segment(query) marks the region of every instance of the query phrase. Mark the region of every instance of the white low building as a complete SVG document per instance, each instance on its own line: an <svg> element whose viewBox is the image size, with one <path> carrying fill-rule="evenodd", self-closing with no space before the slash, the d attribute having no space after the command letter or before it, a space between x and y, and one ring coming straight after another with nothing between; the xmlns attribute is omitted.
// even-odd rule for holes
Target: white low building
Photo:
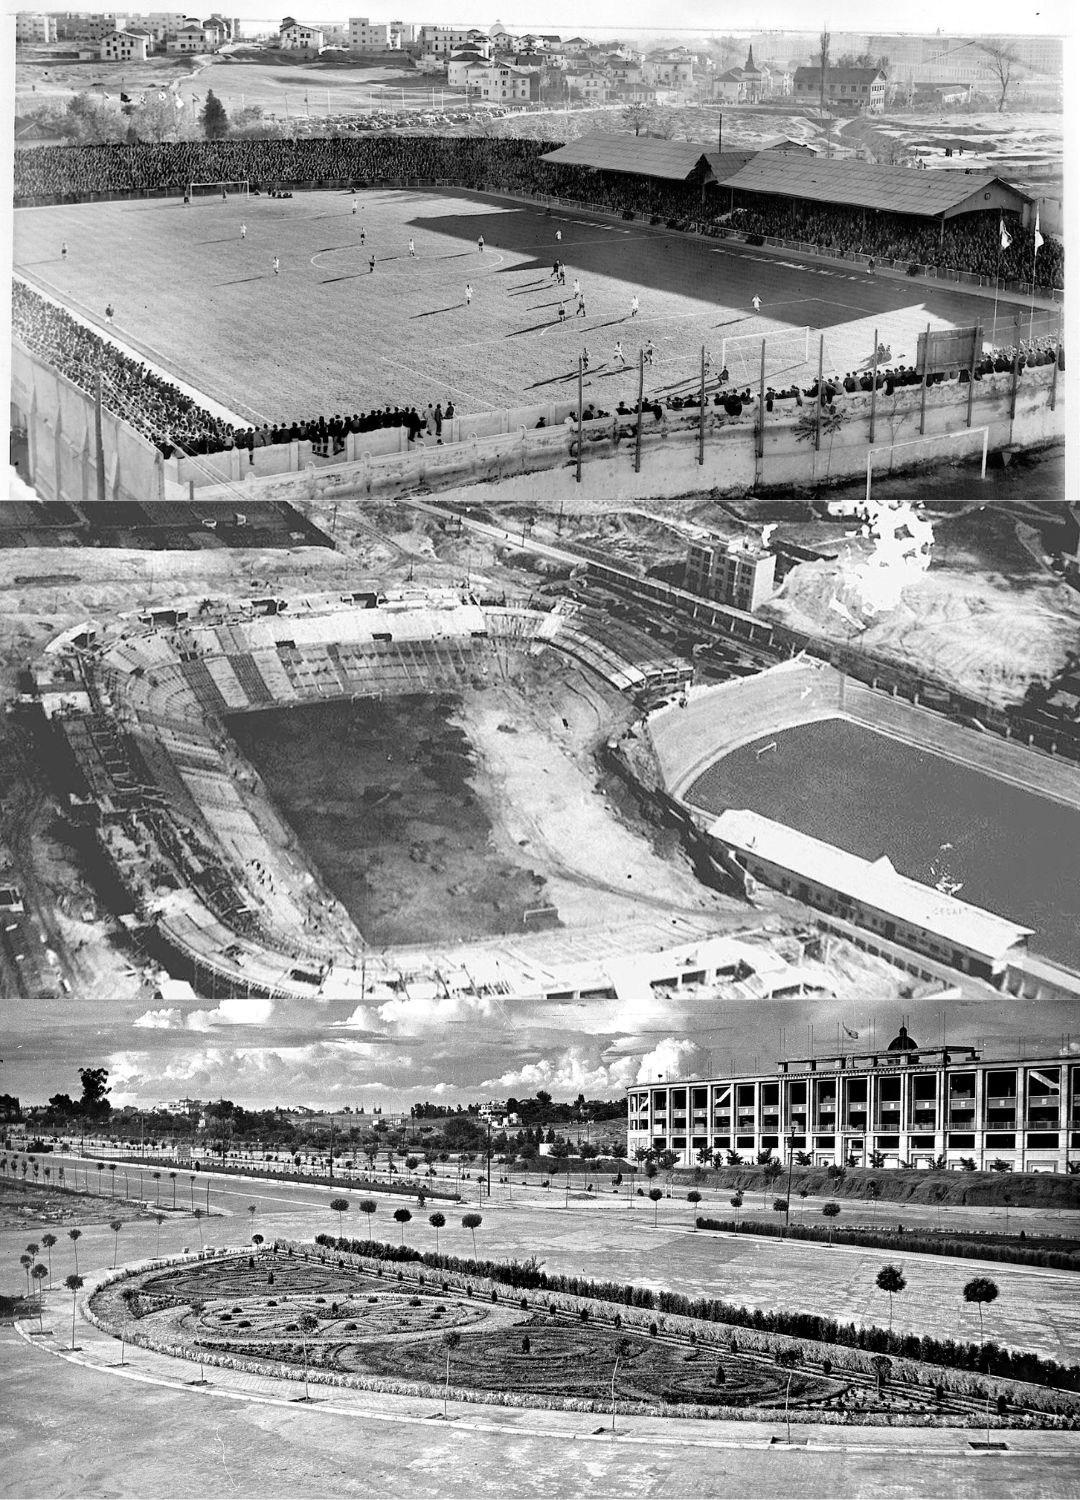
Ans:
<svg viewBox="0 0 1080 1500"><path fill-rule="evenodd" d="M146 34L141 32L118 31L101 39L99 46L100 59L104 61L135 62L146 61L149 39Z"/></svg>

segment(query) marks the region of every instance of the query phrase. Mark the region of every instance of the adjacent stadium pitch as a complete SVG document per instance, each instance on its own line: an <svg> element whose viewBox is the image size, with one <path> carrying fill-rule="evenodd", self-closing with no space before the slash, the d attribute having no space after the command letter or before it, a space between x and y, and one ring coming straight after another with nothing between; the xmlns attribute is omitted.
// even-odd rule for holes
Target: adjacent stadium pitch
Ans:
<svg viewBox="0 0 1080 1500"><path fill-rule="evenodd" d="M767 380L778 387L816 376L819 329L825 336L825 372L840 374L869 364L876 331L897 361L914 362L919 331L992 322L990 300L833 265L804 264L775 254L582 211L551 209L459 190L304 192L286 200L244 196L135 200L20 210L15 219L15 270L104 330L106 304L116 309L111 336L249 422L259 424L450 399L463 414L573 396L579 353L587 345L591 364L585 399L605 409L637 399L637 352L650 339L656 349L644 383L653 397L697 388L701 345L710 351L713 388L725 345L732 381L757 383L761 336L767 336ZM998 332L1005 341L1013 308L1001 301ZM556 258L565 262L565 288L550 275ZM581 281L586 316L577 315L574 280ZM615 343L620 340L628 368L616 368Z"/></svg>

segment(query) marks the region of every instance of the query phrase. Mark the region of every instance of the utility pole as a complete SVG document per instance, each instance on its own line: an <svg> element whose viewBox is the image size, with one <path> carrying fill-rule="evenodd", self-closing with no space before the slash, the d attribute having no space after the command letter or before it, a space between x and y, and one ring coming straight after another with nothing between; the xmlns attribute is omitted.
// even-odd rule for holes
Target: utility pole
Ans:
<svg viewBox="0 0 1080 1500"><path fill-rule="evenodd" d="M103 504L106 499L106 482L103 443L102 396L102 378L100 364L95 375L95 428L97 501Z"/></svg>

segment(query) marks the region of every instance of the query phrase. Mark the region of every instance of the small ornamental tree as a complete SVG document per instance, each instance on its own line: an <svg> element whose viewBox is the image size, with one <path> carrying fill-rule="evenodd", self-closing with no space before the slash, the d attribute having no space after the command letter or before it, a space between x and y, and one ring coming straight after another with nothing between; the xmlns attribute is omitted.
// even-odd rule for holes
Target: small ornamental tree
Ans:
<svg viewBox="0 0 1080 1500"><path fill-rule="evenodd" d="M701 1193L695 1189L691 1189L687 1194L687 1200L695 1211L702 1198Z"/></svg>
<svg viewBox="0 0 1080 1500"><path fill-rule="evenodd" d="M305 1312L300 1317L297 1324L302 1340L304 1367L305 1401L310 1400L308 1380L308 1337L318 1330L318 1319L312 1312Z"/></svg>
<svg viewBox="0 0 1080 1500"><path fill-rule="evenodd" d="M82 1231L76 1228L72 1228L68 1233L68 1238L72 1241L75 1255L75 1273L78 1274L78 1256L77 1243L81 1236Z"/></svg>
<svg viewBox="0 0 1080 1500"><path fill-rule="evenodd" d="M330 1204L331 1211L337 1214L339 1219L339 1237L343 1237L343 1216L349 1210L349 1200L339 1197L332 1200Z"/></svg>
<svg viewBox="0 0 1080 1500"><path fill-rule="evenodd" d="M876 1284L879 1289L885 1291L889 1297L889 1332L892 1332L893 1302L894 1296L903 1292L907 1284L906 1280L898 1267L888 1264L880 1270L876 1279Z"/></svg>
<svg viewBox="0 0 1080 1500"><path fill-rule="evenodd" d="M405 1225L411 1221L412 1215L410 1210L404 1207L399 1207L394 1212L393 1216L395 1221L399 1223L401 1235L401 1242L403 1245L404 1229Z"/></svg>
<svg viewBox="0 0 1080 1500"><path fill-rule="evenodd" d="M75 1328L77 1293L84 1283L82 1277L76 1273L71 1273L65 1279L65 1286L72 1291L73 1299L71 1348L75 1349Z"/></svg>
<svg viewBox="0 0 1080 1500"><path fill-rule="evenodd" d="M829 1244L831 1245L833 1241L833 1225L831 1221L835 1220L841 1212L840 1205L834 1201L829 1201L823 1206L822 1211L823 1216L830 1220L829 1231Z"/></svg>
<svg viewBox="0 0 1080 1500"><path fill-rule="evenodd" d="M438 1256L439 1250L439 1230L446 1225L445 1215L439 1211L435 1211L429 1217L429 1224L435 1229L436 1245L436 1253Z"/></svg>
<svg viewBox="0 0 1080 1500"><path fill-rule="evenodd" d="M473 1258L476 1259L475 1235L475 1231L483 1222L482 1217L479 1213L471 1212L464 1215L461 1220L462 1226L470 1230L472 1235L473 1251Z"/></svg>
<svg viewBox="0 0 1080 1500"><path fill-rule="evenodd" d="M358 1211L366 1216L368 1225L367 1230L367 1235L370 1240L371 1234L371 1222L372 1216L377 1212L377 1204L375 1200L368 1198L360 1200L358 1204Z"/></svg>
<svg viewBox="0 0 1080 1500"><path fill-rule="evenodd" d="M460 1345L462 1335L456 1330L449 1330L443 1335L442 1342L446 1352L446 1372L444 1388L444 1402L443 1415L446 1419L451 1355L452 1351Z"/></svg>
<svg viewBox="0 0 1080 1500"><path fill-rule="evenodd" d="M736 1225L738 1228L739 1220L739 1215L744 1199L743 1191L739 1189L731 1196L730 1201L731 1206L735 1209L736 1217Z"/></svg>
<svg viewBox="0 0 1080 1500"><path fill-rule="evenodd" d="M109 1227L114 1234L114 1249L113 1270L116 1266L118 1249L118 1235L124 1223L118 1219L114 1219L109 1222Z"/></svg>
<svg viewBox="0 0 1080 1500"><path fill-rule="evenodd" d="M651 1188L648 1194L649 1199L654 1203L654 1227L657 1227L658 1215L658 1205L663 1196L662 1190L658 1188Z"/></svg>
<svg viewBox="0 0 1080 1500"><path fill-rule="evenodd" d="M983 1304L988 1305L998 1298L999 1292L997 1285L989 1278L980 1276L972 1279L963 1287L963 1297L966 1302L975 1304L978 1309L980 1320L980 1343L983 1337Z"/></svg>

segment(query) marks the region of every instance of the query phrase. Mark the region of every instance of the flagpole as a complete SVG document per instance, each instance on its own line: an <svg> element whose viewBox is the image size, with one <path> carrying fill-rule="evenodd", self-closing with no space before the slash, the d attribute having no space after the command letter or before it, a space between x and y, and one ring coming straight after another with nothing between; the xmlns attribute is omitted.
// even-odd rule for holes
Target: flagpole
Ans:
<svg viewBox="0 0 1080 1500"><path fill-rule="evenodd" d="M991 347L996 349L996 320L997 316L1002 247L1001 236L999 231L998 241L997 264L995 278L995 288L993 314L993 323L991 341Z"/></svg>

